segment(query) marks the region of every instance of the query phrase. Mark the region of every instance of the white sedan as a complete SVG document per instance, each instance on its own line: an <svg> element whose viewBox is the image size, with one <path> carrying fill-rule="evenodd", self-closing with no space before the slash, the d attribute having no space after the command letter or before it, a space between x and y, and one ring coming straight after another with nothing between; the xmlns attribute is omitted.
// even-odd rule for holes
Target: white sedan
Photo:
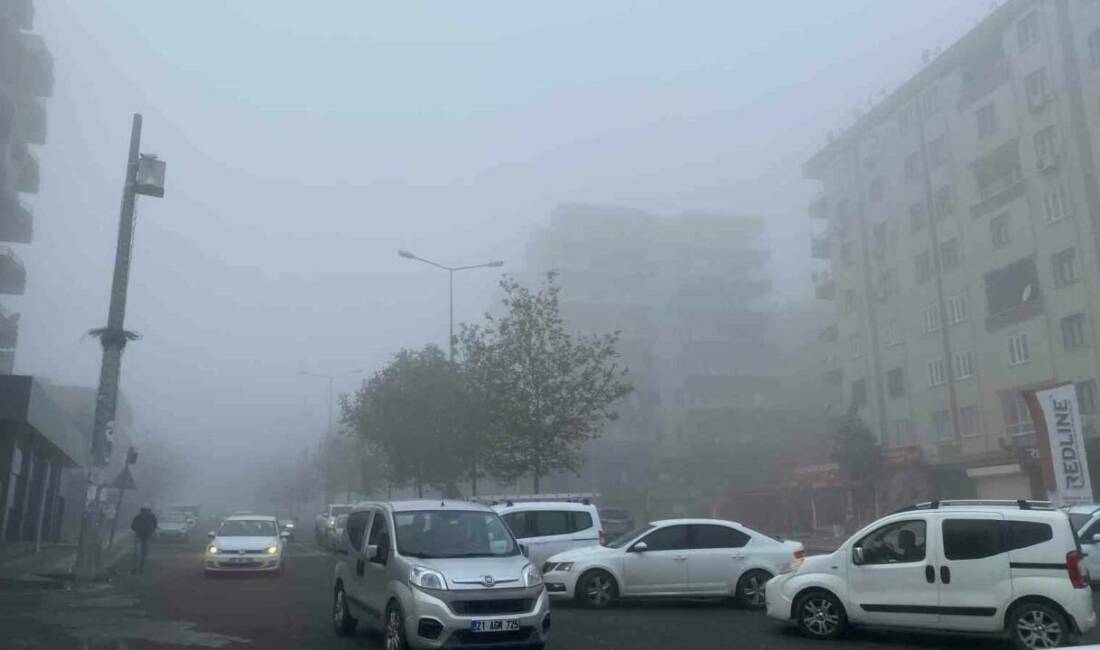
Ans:
<svg viewBox="0 0 1100 650"><path fill-rule="evenodd" d="M209 533L210 541L206 549L204 566L207 575L222 572L254 571L278 574L282 572L284 541L288 533L280 532L277 519L272 516L242 515L230 517L221 523L218 531Z"/></svg>
<svg viewBox="0 0 1100 650"><path fill-rule="evenodd" d="M803 544L791 541L779 541L734 522L712 519L673 519L653 522L626 534L606 546L596 546L563 552L549 558L543 566L544 581L549 595L560 598L574 598L584 605L593 608L604 608L617 598L644 597L734 597L746 607L761 608L765 602L764 586L771 577L781 572L786 565L805 556Z"/></svg>

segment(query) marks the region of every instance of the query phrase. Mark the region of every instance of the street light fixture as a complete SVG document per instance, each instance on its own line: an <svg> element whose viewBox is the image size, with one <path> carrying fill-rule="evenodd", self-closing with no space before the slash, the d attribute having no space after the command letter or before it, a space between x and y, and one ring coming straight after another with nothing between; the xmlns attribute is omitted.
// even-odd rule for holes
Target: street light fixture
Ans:
<svg viewBox="0 0 1100 650"><path fill-rule="evenodd" d="M494 260L486 263L453 267L447 266L418 256L407 250L397 250L398 257L419 261L449 272L449 296L450 300L449 319L449 360L454 361L454 291L453 280L454 272L482 268L498 268L503 266L504 262L500 260Z"/></svg>

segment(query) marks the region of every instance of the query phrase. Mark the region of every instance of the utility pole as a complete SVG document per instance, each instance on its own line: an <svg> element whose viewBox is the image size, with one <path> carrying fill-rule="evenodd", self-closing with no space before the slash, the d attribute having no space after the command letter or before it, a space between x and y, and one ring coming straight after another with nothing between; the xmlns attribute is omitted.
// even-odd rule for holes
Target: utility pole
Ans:
<svg viewBox="0 0 1100 650"><path fill-rule="evenodd" d="M121 367L121 356L126 343L137 338L137 334L123 329L134 234L136 196L140 194L163 197L165 164L154 156L140 155L142 116L134 113L120 212L119 227L107 326L89 332L99 339L104 351L95 406L90 463L87 475L87 486L74 574L78 580L90 580L99 573L104 513L102 472L110 464Z"/></svg>

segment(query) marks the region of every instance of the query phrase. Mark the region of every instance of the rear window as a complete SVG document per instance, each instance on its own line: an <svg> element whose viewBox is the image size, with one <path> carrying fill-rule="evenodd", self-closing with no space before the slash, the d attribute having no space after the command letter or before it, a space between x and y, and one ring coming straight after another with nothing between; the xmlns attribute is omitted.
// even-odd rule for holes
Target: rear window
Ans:
<svg viewBox="0 0 1100 650"><path fill-rule="evenodd" d="M578 511L555 511L519 511L506 514L502 517L516 538L527 538L569 534L590 529L593 525L592 517L588 512Z"/></svg>
<svg viewBox="0 0 1100 650"><path fill-rule="evenodd" d="M1005 552L1024 548L1042 543L1051 540L1053 536L1052 528L1049 524L1027 521L1015 521L1009 520L1003 522L1003 536L1002 540Z"/></svg>

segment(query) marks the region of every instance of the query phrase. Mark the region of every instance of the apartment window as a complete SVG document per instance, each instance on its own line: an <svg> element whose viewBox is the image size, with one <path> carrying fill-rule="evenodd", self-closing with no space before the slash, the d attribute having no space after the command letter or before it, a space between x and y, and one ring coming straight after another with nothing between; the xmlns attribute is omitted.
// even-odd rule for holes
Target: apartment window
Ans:
<svg viewBox="0 0 1100 650"><path fill-rule="evenodd" d="M868 192L869 200L874 201L879 201L883 199L885 192L885 182L884 178L880 176L873 179L869 185Z"/></svg>
<svg viewBox="0 0 1100 650"><path fill-rule="evenodd" d="M854 289L848 289L844 291L843 298L843 311L847 314L854 312L857 307L857 298Z"/></svg>
<svg viewBox="0 0 1100 650"><path fill-rule="evenodd" d="M862 336L859 332L851 335L850 340L850 350L852 358L857 358L862 357L864 353Z"/></svg>
<svg viewBox="0 0 1100 650"><path fill-rule="evenodd" d="M912 426L911 421L907 418L894 419L895 442L896 446L906 446L912 443Z"/></svg>
<svg viewBox="0 0 1100 650"><path fill-rule="evenodd" d="M901 339L898 321L891 320L884 324L882 328L884 345L887 347L891 347L901 344Z"/></svg>
<svg viewBox="0 0 1100 650"><path fill-rule="evenodd" d="M887 377L888 393L891 398L895 398L903 396L905 391L903 368L895 368L888 371Z"/></svg>
<svg viewBox="0 0 1100 650"><path fill-rule="evenodd" d="M914 182L920 179L920 174L918 156L915 152L906 157L904 164L904 171L905 179L909 182Z"/></svg>
<svg viewBox="0 0 1100 650"><path fill-rule="evenodd" d="M1098 407L1098 402L1096 380L1087 380L1076 384L1076 390L1078 401L1079 412L1084 415L1096 414Z"/></svg>
<svg viewBox="0 0 1100 650"><path fill-rule="evenodd" d="M1005 432L1007 436L1012 437L1024 436L1035 432L1034 424L1031 419L1030 412L1024 399L1019 390L1011 389L1000 392L1001 408L1006 427Z"/></svg>
<svg viewBox="0 0 1100 650"><path fill-rule="evenodd" d="M1006 212L998 215L991 219L990 224L990 229L993 249L996 250L1005 247L1011 243L1010 223L1010 214Z"/></svg>
<svg viewBox="0 0 1100 650"><path fill-rule="evenodd" d="M1076 261L1076 254L1075 248L1068 248L1052 255L1052 269L1055 285L1058 288L1077 282L1080 277Z"/></svg>
<svg viewBox="0 0 1100 650"><path fill-rule="evenodd" d="M934 168L947 162L948 160L948 154L946 136L940 135L932 140L929 144L929 151L930 165Z"/></svg>
<svg viewBox="0 0 1100 650"><path fill-rule="evenodd" d="M979 415L977 406L965 406L959 409L959 426L961 435L973 435L979 433Z"/></svg>
<svg viewBox="0 0 1100 650"><path fill-rule="evenodd" d="M1088 46L1090 61L1093 66L1097 66L1100 65L1100 29L1096 29L1091 32L1088 37Z"/></svg>
<svg viewBox="0 0 1100 650"><path fill-rule="evenodd" d="M888 300L890 295L894 292L896 287L895 274L893 270L886 270L879 273L877 291L877 297L879 301L884 302Z"/></svg>
<svg viewBox="0 0 1100 650"><path fill-rule="evenodd" d="M949 440L952 436L952 431L950 413L946 410L941 410L933 413L933 430L937 441Z"/></svg>
<svg viewBox="0 0 1100 650"><path fill-rule="evenodd" d="M1047 126L1036 133L1033 137L1033 142L1036 155L1039 161L1048 160L1057 154L1057 143L1055 126Z"/></svg>
<svg viewBox="0 0 1100 650"><path fill-rule="evenodd" d="M923 203L917 202L910 206L909 212L910 216L911 232L914 234L921 232L924 228L926 224L926 217Z"/></svg>
<svg viewBox="0 0 1100 650"><path fill-rule="evenodd" d="M1029 106L1033 108L1038 108L1044 105L1049 97L1049 86L1045 67L1042 67L1030 74L1025 79L1025 89L1027 94Z"/></svg>
<svg viewBox="0 0 1100 650"><path fill-rule="evenodd" d="M940 259L941 265L944 271L949 271L959 267L961 263L961 257L959 241L957 238L951 238L940 245Z"/></svg>
<svg viewBox="0 0 1100 650"><path fill-rule="evenodd" d="M1086 347L1088 345L1085 332L1085 317L1083 313L1079 313L1065 317L1061 319L1061 326L1064 350L1070 351Z"/></svg>
<svg viewBox="0 0 1100 650"><path fill-rule="evenodd" d="M861 408L867 405L867 398L866 383L864 379L860 379L852 382L851 389L852 405L857 408Z"/></svg>
<svg viewBox="0 0 1100 650"><path fill-rule="evenodd" d="M943 359L933 359L928 362L928 383L929 387L933 387L941 385L946 382L946 371L945 364Z"/></svg>
<svg viewBox="0 0 1100 650"><path fill-rule="evenodd" d="M992 101L980 107L976 112L976 117L978 136L981 139L991 136L997 130L997 126L995 110L995 105Z"/></svg>
<svg viewBox="0 0 1100 650"><path fill-rule="evenodd" d="M1009 354L1009 360L1011 366L1020 365L1029 362L1030 358L1030 352L1026 333L1021 332L1008 336Z"/></svg>
<svg viewBox="0 0 1100 650"><path fill-rule="evenodd" d="M1065 190L1063 186L1059 185L1047 192L1043 198L1043 207L1046 220L1047 223L1053 223L1061 220L1069 214Z"/></svg>
<svg viewBox="0 0 1100 650"><path fill-rule="evenodd" d="M963 353L955 353L953 356L953 363L954 379L959 380L973 377L975 373L973 353L968 351Z"/></svg>
<svg viewBox="0 0 1100 650"><path fill-rule="evenodd" d="M928 280L932 277L932 263L930 251L924 251L915 256L915 268L916 278L918 283L924 282Z"/></svg>
<svg viewBox="0 0 1100 650"><path fill-rule="evenodd" d="M922 311L922 318L921 325L922 333L930 333L939 330L940 326L940 319L937 305L934 303L925 307Z"/></svg>
<svg viewBox="0 0 1100 650"><path fill-rule="evenodd" d="M949 324L955 325L964 322L967 318L968 312L965 294L958 294L953 296L948 297L946 303Z"/></svg>
<svg viewBox="0 0 1100 650"><path fill-rule="evenodd" d="M1021 19L1017 24L1017 36L1019 49L1022 51L1027 49L1039 40L1039 26L1037 12L1032 11Z"/></svg>
<svg viewBox="0 0 1100 650"><path fill-rule="evenodd" d="M952 191L950 186L945 186L940 188L935 192L934 199L936 215L937 219L941 220L950 215L953 211Z"/></svg>

